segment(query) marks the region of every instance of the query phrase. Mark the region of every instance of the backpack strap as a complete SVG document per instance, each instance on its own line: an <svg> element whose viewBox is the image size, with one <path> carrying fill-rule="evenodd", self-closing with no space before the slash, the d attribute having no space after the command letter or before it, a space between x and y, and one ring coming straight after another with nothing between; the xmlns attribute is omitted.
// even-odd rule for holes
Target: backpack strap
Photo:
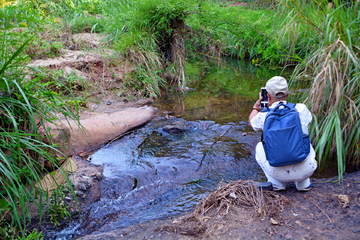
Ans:
<svg viewBox="0 0 360 240"><path fill-rule="evenodd" d="M288 102L289 103L285 104L291 108L295 108L296 104Z"/></svg>
<svg viewBox="0 0 360 240"><path fill-rule="evenodd" d="M267 107L262 110L260 111L263 112L268 112L272 111L268 108L270 107Z"/></svg>

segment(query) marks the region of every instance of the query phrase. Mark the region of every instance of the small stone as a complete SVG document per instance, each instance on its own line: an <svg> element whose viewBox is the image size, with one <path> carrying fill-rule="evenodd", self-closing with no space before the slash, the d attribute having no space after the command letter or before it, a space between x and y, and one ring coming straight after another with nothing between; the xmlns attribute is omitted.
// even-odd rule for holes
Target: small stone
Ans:
<svg viewBox="0 0 360 240"><path fill-rule="evenodd" d="M283 237L285 237L285 239L292 239L293 238L291 234L287 234Z"/></svg>
<svg viewBox="0 0 360 240"><path fill-rule="evenodd" d="M81 183L79 184L78 185L78 189L81 190L86 191L87 189L86 185Z"/></svg>
<svg viewBox="0 0 360 240"><path fill-rule="evenodd" d="M75 193L75 195L79 197L82 197L84 193L81 191L77 190L73 192Z"/></svg>
<svg viewBox="0 0 360 240"><path fill-rule="evenodd" d="M70 201L73 200L69 197L64 197L64 200L66 201Z"/></svg>
<svg viewBox="0 0 360 240"><path fill-rule="evenodd" d="M337 195L338 200L339 200L342 205L343 208L345 208L349 206L349 201L350 203L349 197L346 195Z"/></svg>
<svg viewBox="0 0 360 240"><path fill-rule="evenodd" d="M167 125L162 129L165 131L171 133L178 133L184 131L184 129L178 125Z"/></svg>
<svg viewBox="0 0 360 240"><path fill-rule="evenodd" d="M272 218L270 218L270 223L274 225L279 225L280 223L276 220L275 220Z"/></svg>
<svg viewBox="0 0 360 240"><path fill-rule="evenodd" d="M230 193L229 196L235 199L237 198L236 194L233 192L234 193Z"/></svg>
<svg viewBox="0 0 360 240"><path fill-rule="evenodd" d="M327 226L330 228L333 229L335 228L335 225L331 224Z"/></svg>
<svg viewBox="0 0 360 240"><path fill-rule="evenodd" d="M102 174L100 172L96 172L95 175L95 179L100 180L102 179Z"/></svg>

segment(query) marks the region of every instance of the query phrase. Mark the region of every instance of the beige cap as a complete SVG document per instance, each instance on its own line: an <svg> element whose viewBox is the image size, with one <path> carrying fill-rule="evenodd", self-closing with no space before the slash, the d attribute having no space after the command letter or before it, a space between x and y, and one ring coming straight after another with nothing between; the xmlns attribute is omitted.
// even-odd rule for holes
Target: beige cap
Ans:
<svg viewBox="0 0 360 240"><path fill-rule="evenodd" d="M286 79L282 77L278 76L275 76L268 80L265 87L270 96L278 98L281 97L285 97L288 93L288 85Z"/></svg>

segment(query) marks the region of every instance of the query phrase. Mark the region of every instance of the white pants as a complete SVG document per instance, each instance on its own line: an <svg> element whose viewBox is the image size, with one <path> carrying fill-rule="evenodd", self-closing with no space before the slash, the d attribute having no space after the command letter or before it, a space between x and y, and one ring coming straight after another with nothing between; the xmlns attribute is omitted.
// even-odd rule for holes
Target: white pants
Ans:
<svg viewBox="0 0 360 240"><path fill-rule="evenodd" d="M286 182L295 182L296 187L298 190L302 190L310 186L310 180L309 178L317 168L317 162L315 158L316 154L313 148L310 143L310 152L308 157L303 161L299 163L291 164L286 166L280 167L272 167L266 159L265 152L261 141L256 145L256 153L255 157L258 163L261 167L267 177L268 181L272 183L274 188L281 189L286 189Z"/></svg>

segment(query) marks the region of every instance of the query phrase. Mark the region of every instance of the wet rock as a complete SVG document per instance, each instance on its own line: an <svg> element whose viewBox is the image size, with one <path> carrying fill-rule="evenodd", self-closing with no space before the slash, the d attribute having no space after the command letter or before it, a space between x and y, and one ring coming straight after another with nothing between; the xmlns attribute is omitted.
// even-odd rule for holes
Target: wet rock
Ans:
<svg viewBox="0 0 360 240"><path fill-rule="evenodd" d="M167 125L162 129L165 131L169 133L178 133L184 131L184 128L178 125Z"/></svg>
<svg viewBox="0 0 360 240"><path fill-rule="evenodd" d="M175 121L175 123L174 121L172 125L176 125L181 126L181 127L185 125L186 124L182 121Z"/></svg>
<svg viewBox="0 0 360 240"><path fill-rule="evenodd" d="M212 121L199 121L200 127L200 129L205 130L211 129L209 128L211 127L216 123Z"/></svg>

